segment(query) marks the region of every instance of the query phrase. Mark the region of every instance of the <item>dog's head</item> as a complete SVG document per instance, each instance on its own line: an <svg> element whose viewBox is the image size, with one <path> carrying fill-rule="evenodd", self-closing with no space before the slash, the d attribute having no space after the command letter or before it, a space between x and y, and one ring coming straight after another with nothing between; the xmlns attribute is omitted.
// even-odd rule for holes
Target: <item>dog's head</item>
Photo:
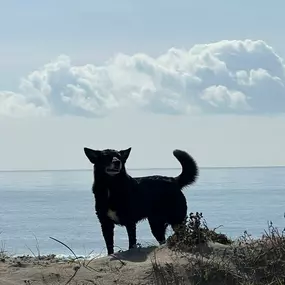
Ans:
<svg viewBox="0 0 285 285"><path fill-rule="evenodd" d="M91 163L94 164L96 170L100 172L100 173L104 173L110 176L115 176L119 174L123 170L125 170L125 164L129 156L131 149L131 148L125 149L127 150L122 150L118 151L110 149L100 150L95 150L88 148L85 147L84 150L85 154Z"/></svg>

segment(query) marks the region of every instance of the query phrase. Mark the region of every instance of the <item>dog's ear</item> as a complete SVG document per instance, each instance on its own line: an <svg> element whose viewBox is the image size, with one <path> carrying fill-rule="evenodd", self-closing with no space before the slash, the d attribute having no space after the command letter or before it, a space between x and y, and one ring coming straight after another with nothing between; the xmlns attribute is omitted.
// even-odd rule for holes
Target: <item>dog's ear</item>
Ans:
<svg viewBox="0 0 285 285"><path fill-rule="evenodd" d="M131 147L125 150L120 150L120 153L123 161L125 162L128 158L131 151Z"/></svg>
<svg viewBox="0 0 285 285"><path fill-rule="evenodd" d="M86 147L84 149L85 154L92 164L96 164L95 163L97 160L100 154L100 151L91 149Z"/></svg>

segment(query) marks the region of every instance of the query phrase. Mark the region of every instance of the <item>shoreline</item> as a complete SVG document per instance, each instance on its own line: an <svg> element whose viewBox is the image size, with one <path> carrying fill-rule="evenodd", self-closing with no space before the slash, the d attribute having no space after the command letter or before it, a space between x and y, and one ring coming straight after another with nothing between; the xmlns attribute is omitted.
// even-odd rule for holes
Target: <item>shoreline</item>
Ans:
<svg viewBox="0 0 285 285"><path fill-rule="evenodd" d="M103 285L114 284L127 285L196 284L204 285L211 284L249 284L253 285L274 284L282 284L285 273L285 235L273 229L261 239L251 239L249 235L243 240L226 241L224 236L218 234L214 237L213 232L200 231L207 239L198 243L195 235L190 234L188 239L180 241L173 239L163 246L151 246L116 252L109 256L77 256L71 253L68 257L54 254L34 256L29 255L16 257L0 254L0 285L90 285L98 284ZM265 283L261 282L261 278L265 278ZM269 268L268 264L273 264ZM228 283L223 283L226 279Z"/></svg>
<svg viewBox="0 0 285 285"><path fill-rule="evenodd" d="M4 252L5 258L14 259L20 258L35 259L39 259L52 258L60 260L70 260L75 259L75 258L79 260L81 259L88 260L102 258L107 257L107 254L99 254L81 255L76 255L76 258L74 255L70 254L71 255L63 254L56 254L52 253L46 254L42 254L38 256L36 256L29 254L20 254L14 255L7 253L5 254ZM0 252L0 260L1 258L1 250Z"/></svg>

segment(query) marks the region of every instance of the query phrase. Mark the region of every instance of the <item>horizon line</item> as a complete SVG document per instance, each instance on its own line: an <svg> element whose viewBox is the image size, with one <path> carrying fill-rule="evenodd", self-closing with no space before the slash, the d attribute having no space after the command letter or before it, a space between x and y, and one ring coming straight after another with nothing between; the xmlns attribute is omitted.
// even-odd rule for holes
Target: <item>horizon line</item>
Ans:
<svg viewBox="0 0 285 285"><path fill-rule="evenodd" d="M72 172L77 171L90 171L94 170L92 168L88 169L82 169L84 168L80 169L16 169L14 170L10 169L4 170L6 169L1 170L0 168L0 172L53 172L68 171ZM285 166L285 165L277 165L275 166L210 166L198 167L201 169L240 169L259 168L284 168ZM144 167L140 168L127 168L127 170L174 170L178 170L182 168L180 167L154 167L146 168L148 167Z"/></svg>

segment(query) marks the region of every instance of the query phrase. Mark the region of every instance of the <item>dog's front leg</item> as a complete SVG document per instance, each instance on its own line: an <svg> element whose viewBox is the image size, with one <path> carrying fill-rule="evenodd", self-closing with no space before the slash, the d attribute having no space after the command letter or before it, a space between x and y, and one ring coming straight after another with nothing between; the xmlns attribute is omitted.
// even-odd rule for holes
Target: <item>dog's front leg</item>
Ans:
<svg viewBox="0 0 285 285"><path fill-rule="evenodd" d="M136 223L130 223L126 225L127 232L129 241L129 249L137 247L136 246L136 242L137 244L136 237Z"/></svg>
<svg viewBox="0 0 285 285"><path fill-rule="evenodd" d="M110 255L114 253L114 223L111 221L107 219L105 219L101 221L101 227L104 239L106 244L108 255Z"/></svg>

